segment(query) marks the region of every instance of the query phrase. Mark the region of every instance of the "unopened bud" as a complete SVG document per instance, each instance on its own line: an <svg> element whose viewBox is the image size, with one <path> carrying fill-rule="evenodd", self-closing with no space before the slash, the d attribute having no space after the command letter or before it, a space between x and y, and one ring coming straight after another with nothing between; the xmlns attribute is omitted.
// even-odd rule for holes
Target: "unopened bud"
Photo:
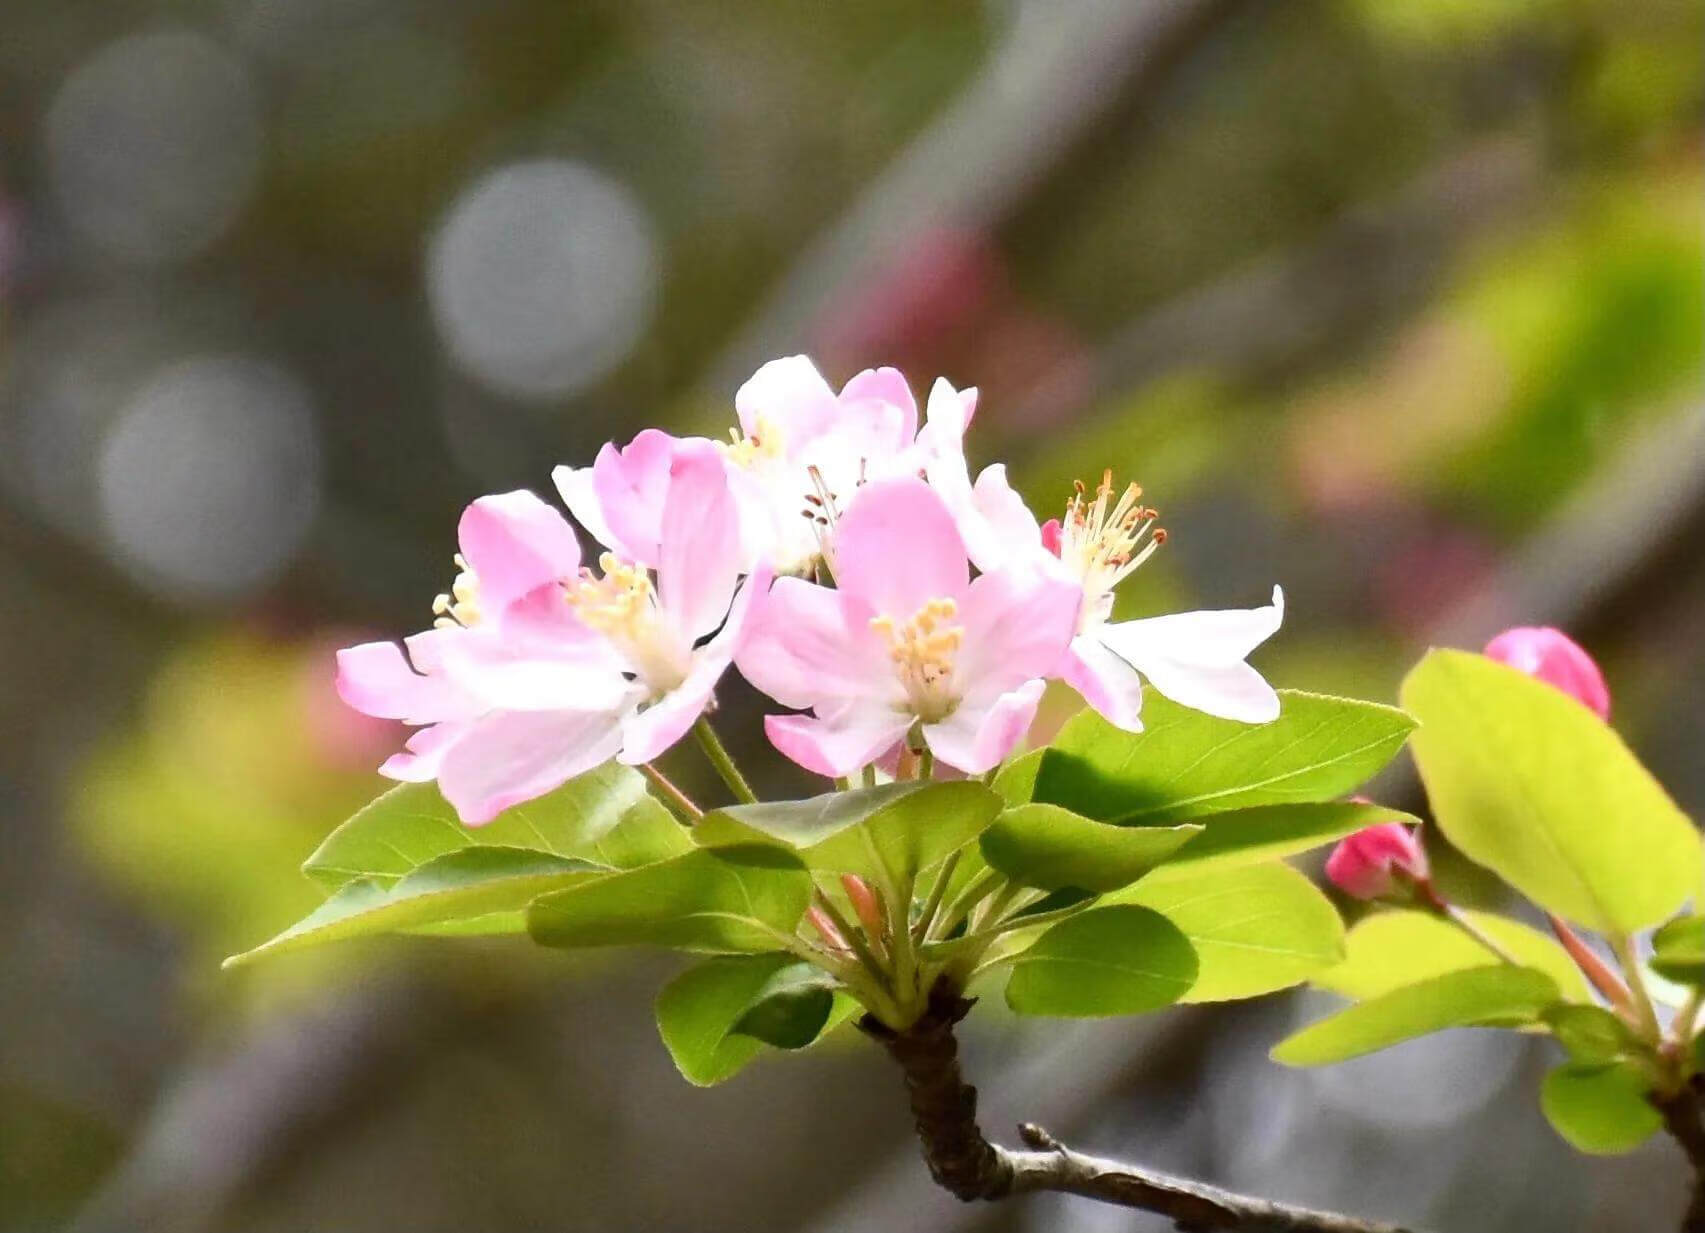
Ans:
<svg viewBox="0 0 1705 1233"><path fill-rule="evenodd" d="M807 918L832 950L844 953L850 953L850 947L846 940L825 911L819 906L813 905L807 909Z"/></svg>
<svg viewBox="0 0 1705 1233"><path fill-rule="evenodd" d="M1040 528L1042 546L1049 552L1056 557L1060 556L1062 540L1062 525L1060 519L1049 519Z"/></svg>
<svg viewBox="0 0 1705 1233"><path fill-rule="evenodd" d="M1610 698L1604 678L1597 664L1585 650L1560 630L1549 627L1516 627L1499 634L1486 645L1484 652L1486 656L1545 682L1574 698L1603 718L1609 719Z"/></svg>
<svg viewBox="0 0 1705 1233"><path fill-rule="evenodd" d="M1397 889L1399 873L1418 883L1426 882L1430 874L1425 852L1412 832L1401 823L1391 822L1370 826L1342 840L1330 855L1325 866L1327 876L1342 892L1359 899L1374 899L1390 894Z"/></svg>
<svg viewBox="0 0 1705 1233"><path fill-rule="evenodd" d="M872 941L879 941L883 936L885 923L883 910L878 893L863 879L853 874L841 874L840 881L861 924Z"/></svg>

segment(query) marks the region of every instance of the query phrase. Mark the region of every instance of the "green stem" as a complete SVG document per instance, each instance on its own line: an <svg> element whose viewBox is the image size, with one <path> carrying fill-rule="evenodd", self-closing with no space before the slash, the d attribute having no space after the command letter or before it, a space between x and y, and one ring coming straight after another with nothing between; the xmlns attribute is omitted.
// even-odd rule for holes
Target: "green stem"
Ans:
<svg viewBox="0 0 1705 1233"><path fill-rule="evenodd" d="M965 917L975 905L996 888L1003 876L991 868L971 881L955 898L940 918L940 927L936 932L936 939L945 938Z"/></svg>
<svg viewBox="0 0 1705 1233"><path fill-rule="evenodd" d="M935 762L933 753L927 746L919 752L916 774L917 779L927 781L933 778Z"/></svg>
<svg viewBox="0 0 1705 1233"><path fill-rule="evenodd" d="M654 765L648 762L640 765L640 770L658 790L664 802L684 825L692 826L704 815L702 809Z"/></svg>
<svg viewBox="0 0 1705 1233"><path fill-rule="evenodd" d="M1620 963L1632 997L1636 1015L1649 1040L1655 1043L1661 1039L1662 1031L1653 1002L1645 985L1631 939L1625 934L1612 934L1609 938L1612 949Z"/></svg>
<svg viewBox="0 0 1705 1233"><path fill-rule="evenodd" d="M913 930L914 940L921 940L928 936L960 858L962 849L955 849L944 861Z"/></svg>
<svg viewBox="0 0 1705 1233"><path fill-rule="evenodd" d="M867 764L862 768L861 775L861 785L865 788L872 788L876 786L876 768L874 764Z"/></svg>
<svg viewBox="0 0 1705 1233"><path fill-rule="evenodd" d="M758 799L706 718L702 716L694 724L693 731L700 747L714 768L736 798L743 803L757 803Z"/></svg>
<svg viewBox="0 0 1705 1233"><path fill-rule="evenodd" d="M1521 962L1477 925L1461 910L1443 898L1429 881L1417 882L1417 888L1423 902L1433 911L1472 939L1502 962L1516 966L1522 966Z"/></svg>

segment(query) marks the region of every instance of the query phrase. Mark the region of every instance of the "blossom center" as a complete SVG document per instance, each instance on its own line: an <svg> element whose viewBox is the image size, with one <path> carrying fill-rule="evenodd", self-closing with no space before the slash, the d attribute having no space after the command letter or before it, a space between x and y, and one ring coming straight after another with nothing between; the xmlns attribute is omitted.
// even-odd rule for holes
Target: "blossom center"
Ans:
<svg viewBox="0 0 1705 1233"><path fill-rule="evenodd" d="M1133 482L1115 496L1111 470L1106 471L1091 500L1083 484L1078 482L1059 529L1057 555L1082 583L1084 597L1079 622L1080 632L1107 619L1111 613L1113 588L1137 570L1165 540L1168 533L1156 525L1159 511L1141 504L1142 488Z"/></svg>
<svg viewBox="0 0 1705 1233"><path fill-rule="evenodd" d="M956 623L957 603L949 597L929 600L908 619L898 624L888 615L871 618L870 627L883 635L888 643L890 658L912 711L925 723L939 722L956 710L959 700L955 679L955 660L964 635L963 625Z"/></svg>
<svg viewBox="0 0 1705 1233"><path fill-rule="evenodd" d="M691 649L662 615L648 571L604 552L599 559L601 577L583 567L579 579L567 585L564 598L584 625L607 638L629 663L655 698L683 683L691 668Z"/></svg>
<svg viewBox="0 0 1705 1233"><path fill-rule="evenodd" d="M461 553L457 553L453 558L458 570L449 592L439 594L433 600L432 611L435 615L434 625L438 628L470 628L478 624L483 616L480 604L480 590L478 577Z"/></svg>
<svg viewBox="0 0 1705 1233"><path fill-rule="evenodd" d="M773 419L767 416L759 415L750 434L745 436L737 426L729 429L730 440L727 444L718 443L726 455L738 466L749 470L761 462L783 459L786 454L786 436Z"/></svg>

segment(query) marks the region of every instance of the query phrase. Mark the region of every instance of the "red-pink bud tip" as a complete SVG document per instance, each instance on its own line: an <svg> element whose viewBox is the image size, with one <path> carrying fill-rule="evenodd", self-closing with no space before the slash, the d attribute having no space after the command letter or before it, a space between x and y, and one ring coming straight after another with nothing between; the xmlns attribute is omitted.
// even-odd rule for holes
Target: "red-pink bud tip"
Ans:
<svg viewBox="0 0 1705 1233"><path fill-rule="evenodd" d="M1060 520L1056 518L1047 520L1040 528L1042 546L1053 555L1057 557L1061 554L1062 536L1062 525Z"/></svg>
<svg viewBox="0 0 1705 1233"><path fill-rule="evenodd" d="M1428 879L1429 867L1425 853L1415 835L1402 823L1390 822L1370 826L1342 840L1328 858L1325 868L1329 880L1346 894L1359 899L1374 899L1390 894L1396 889L1398 872L1418 882Z"/></svg>
<svg viewBox="0 0 1705 1233"><path fill-rule="evenodd" d="M872 941L880 940L884 932L884 914L878 893L863 879L853 874L842 874L840 880L857 917Z"/></svg>
<svg viewBox="0 0 1705 1233"><path fill-rule="evenodd" d="M1608 719L1610 711L1610 696L1603 676L1597 664L1585 650L1560 630L1549 627L1515 627L1498 634L1485 646L1485 655L1551 685L1574 698L1603 718Z"/></svg>

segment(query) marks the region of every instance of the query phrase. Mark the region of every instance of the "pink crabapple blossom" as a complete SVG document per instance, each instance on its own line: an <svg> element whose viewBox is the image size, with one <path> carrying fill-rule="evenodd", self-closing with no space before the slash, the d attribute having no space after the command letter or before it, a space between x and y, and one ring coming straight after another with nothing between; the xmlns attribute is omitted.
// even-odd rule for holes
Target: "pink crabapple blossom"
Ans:
<svg viewBox="0 0 1705 1233"><path fill-rule="evenodd" d="M1268 722L1279 715L1278 695L1246 661L1251 652L1278 629L1283 619L1283 593L1275 586L1270 605L1258 609L1197 611L1119 622L1111 620L1115 588L1141 566L1165 540L1153 509L1140 503L1141 490L1135 483L1116 493L1108 471L1091 497L1080 484L1062 518L1039 526L1007 481L1003 468L987 467L971 485L962 457L943 450L929 456L929 478L945 495L976 565L987 570L1021 559L1038 559L1082 588L1076 632L1056 672L1108 721L1127 731L1139 732L1143 679L1174 702L1215 716L1250 723Z"/></svg>
<svg viewBox="0 0 1705 1233"><path fill-rule="evenodd" d="M837 522L833 589L797 578L779 577L753 615L749 635L736 663L749 682L779 702L814 714L766 717L765 730L778 750L808 769L830 777L845 776L881 758L915 729L939 761L973 775L989 770L1008 755L1029 728L1047 676L1059 662L1071 635L1078 599L1075 584L1025 565L970 576L970 564L954 518L940 495L920 478L904 477L869 482L856 491Z"/></svg>
<svg viewBox="0 0 1705 1233"><path fill-rule="evenodd" d="M1422 883L1429 877L1429 866L1424 850L1411 830L1401 823L1389 822L1367 827L1340 841L1328 858L1325 867L1327 878L1346 894L1359 899L1374 899L1390 894L1397 888L1398 873Z"/></svg>
<svg viewBox="0 0 1705 1233"><path fill-rule="evenodd" d="M863 370L836 394L807 357L799 355L768 362L740 387L734 399L739 426L720 447L741 515L742 536L749 556L781 573L809 574L829 546L838 513L860 483L916 470L917 407L904 377L893 368ZM606 444L590 468L557 468L554 477L568 507L596 539L638 561L650 563L656 540L656 498L676 439L657 430L645 430L624 448Z"/></svg>
<svg viewBox="0 0 1705 1233"><path fill-rule="evenodd" d="M1545 682L1571 696L1607 721L1610 713L1610 695L1602 672L1589 654L1566 634L1552 627L1513 627L1497 635L1484 647L1486 656Z"/></svg>
<svg viewBox="0 0 1705 1233"><path fill-rule="evenodd" d="M708 443L681 442L672 449L663 482L647 491L657 505L653 569L605 552L598 573L582 566L577 538L561 514L527 492L481 498L462 516L460 573L450 593L438 599L439 626L406 639L407 659L395 643L370 643L340 652L339 693L358 710L420 726L406 747L380 769L394 779L434 780L465 822L481 824L514 804L536 797L613 757L630 764L648 762L681 738L711 702L712 691L737 649L751 600L767 581L760 575L742 587L738 514L721 458Z"/></svg>

